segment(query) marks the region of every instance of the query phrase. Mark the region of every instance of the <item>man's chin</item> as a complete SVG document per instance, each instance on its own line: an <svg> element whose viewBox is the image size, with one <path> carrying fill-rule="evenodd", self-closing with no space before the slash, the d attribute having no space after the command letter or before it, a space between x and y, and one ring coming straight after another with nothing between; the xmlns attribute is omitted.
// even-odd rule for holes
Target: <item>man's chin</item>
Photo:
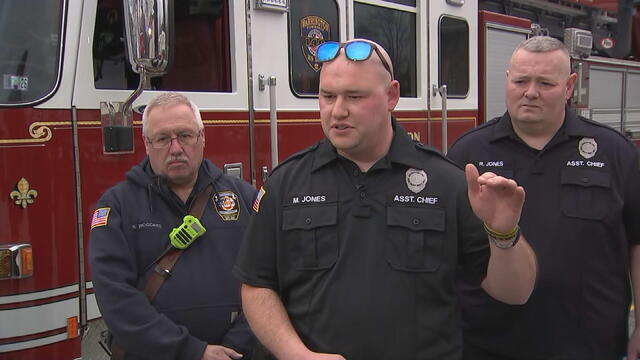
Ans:
<svg viewBox="0 0 640 360"><path fill-rule="evenodd" d="M331 139L330 140L336 149L343 150L348 150L354 147L354 143L353 139L348 138L344 137L334 136L329 138Z"/></svg>
<svg viewBox="0 0 640 360"><path fill-rule="evenodd" d="M182 185L187 184L193 181L193 175L191 174L187 174L183 173L181 174L175 173L177 174L171 174L171 173L167 175L167 179L170 184L178 185Z"/></svg>
<svg viewBox="0 0 640 360"><path fill-rule="evenodd" d="M528 112L524 113L520 113L517 119L519 122L528 123L533 123L540 122L541 119L539 114L532 114L531 112Z"/></svg>

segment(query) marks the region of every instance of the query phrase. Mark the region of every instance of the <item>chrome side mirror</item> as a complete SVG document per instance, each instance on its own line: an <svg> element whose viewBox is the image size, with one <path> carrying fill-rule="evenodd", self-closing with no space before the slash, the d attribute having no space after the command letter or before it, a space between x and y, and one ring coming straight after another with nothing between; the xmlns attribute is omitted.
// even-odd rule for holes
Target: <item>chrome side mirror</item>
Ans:
<svg viewBox="0 0 640 360"><path fill-rule="evenodd" d="M173 36L173 0L123 0L127 51L132 70L139 74L141 69L151 77L164 74L171 63Z"/></svg>
<svg viewBox="0 0 640 360"><path fill-rule="evenodd" d="M123 0L127 54L133 71L139 74L140 78L138 88L123 102L101 102L101 121L103 136L103 153L108 154L123 154L134 153L132 103L142 93L144 85L150 77L159 76L165 74L171 62L173 45L173 0Z"/></svg>

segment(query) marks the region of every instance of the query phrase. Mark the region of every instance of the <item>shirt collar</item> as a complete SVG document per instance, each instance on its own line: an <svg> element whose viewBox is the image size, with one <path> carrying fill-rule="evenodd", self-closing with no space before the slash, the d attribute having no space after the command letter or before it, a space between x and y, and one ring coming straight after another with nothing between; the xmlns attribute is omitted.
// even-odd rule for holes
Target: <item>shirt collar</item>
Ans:
<svg viewBox="0 0 640 360"><path fill-rule="evenodd" d="M338 155L336 149L326 137L325 139L321 140L318 146L316 154L314 158L313 157L312 172L313 172L326 165L338 159Z"/></svg>
<svg viewBox="0 0 640 360"><path fill-rule="evenodd" d="M393 162L416 168L420 168L424 165L419 156L418 151L415 146L414 142L402 126L399 125L396 119L392 115L392 126L394 133L389 151L386 155L375 163L371 169L372 170L384 168L391 168ZM336 160L340 157L337 153L336 149L326 137L320 143L315 157L313 161L312 172Z"/></svg>
<svg viewBox="0 0 640 360"><path fill-rule="evenodd" d="M564 126L567 135L571 137L594 137L596 134L595 128L593 126L589 126L588 122L578 117L578 115L572 110L566 107L565 112L565 122Z"/></svg>
<svg viewBox="0 0 640 360"><path fill-rule="evenodd" d="M424 167L424 158L416 146L416 144L403 127L399 125L395 118L392 121L392 125L394 129L394 136L388 155L390 162L404 165L415 168L420 168Z"/></svg>
<svg viewBox="0 0 640 360"><path fill-rule="evenodd" d="M562 125L552 139L560 137L591 137L595 136L593 128L587 125L587 123L578 117L573 110L568 107L565 107L565 117ZM507 111L498 121L494 129L493 135L491 138L491 142L497 141L506 138L519 139L513 128L510 116Z"/></svg>
<svg viewBox="0 0 640 360"><path fill-rule="evenodd" d="M511 121L510 115L506 111L502 117L498 119L497 123L494 128L492 136L490 141L493 142L501 139L510 137L515 139L517 136L514 131Z"/></svg>

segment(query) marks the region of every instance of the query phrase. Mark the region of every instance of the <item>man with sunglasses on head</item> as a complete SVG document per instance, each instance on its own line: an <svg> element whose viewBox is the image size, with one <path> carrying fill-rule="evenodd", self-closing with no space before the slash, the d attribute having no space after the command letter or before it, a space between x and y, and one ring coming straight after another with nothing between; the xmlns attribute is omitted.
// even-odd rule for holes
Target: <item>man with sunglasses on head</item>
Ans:
<svg viewBox="0 0 640 360"><path fill-rule="evenodd" d="M204 128L197 105L178 93L166 93L154 98L143 113L142 130L147 157L126 174L126 180L107 190L97 203L91 226L89 258L97 302L116 345L110 347L119 358L132 359L220 360L250 358L254 339L241 311L239 282L230 275L256 192L252 186L239 179L227 176L211 162L203 158L205 142ZM185 216L200 212L194 216L199 222ZM174 249L187 243L188 247L181 250ZM173 267L166 265L166 261L174 261Z"/></svg>
<svg viewBox="0 0 640 360"><path fill-rule="evenodd" d="M466 174L438 152L412 140L391 114L399 99L399 83L394 78L390 58L380 46L368 40L357 39L346 43L326 42L318 47L317 55L323 66L320 76L319 99L321 122L326 139L286 160L271 173L254 204L255 213L248 228L234 271L242 283L243 308L252 329L265 348L257 351L253 358L290 360L461 359L462 343L455 279L458 271L464 271L499 300L519 304L526 301L532 290L536 275L535 255L519 233L517 224L525 193L515 182L489 174L479 176L475 167L469 166Z"/></svg>

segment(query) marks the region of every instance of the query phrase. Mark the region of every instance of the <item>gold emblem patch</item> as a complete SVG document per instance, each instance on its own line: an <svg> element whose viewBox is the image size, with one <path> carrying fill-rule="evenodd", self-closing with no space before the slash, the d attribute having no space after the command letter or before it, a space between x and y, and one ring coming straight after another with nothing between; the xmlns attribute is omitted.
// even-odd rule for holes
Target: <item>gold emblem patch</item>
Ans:
<svg viewBox="0 0 640 360"><path fill-rule="evenodd" d="M318 63L316 51L318 46L326 41L330 38L330 24L322 18L318 16L305 16L300 21L302 50L304 58L307 62L313 71L318 72L322 66Z"/></svg>
<svg viewBox="0 0 640 360"><path fill-rule="evenodd" d="M240 205L238 195L231 191L223 191L217 193L213 195L213 201L217 212L221 217L225 221L234 221L238 220L240 212Z"/></svg>

